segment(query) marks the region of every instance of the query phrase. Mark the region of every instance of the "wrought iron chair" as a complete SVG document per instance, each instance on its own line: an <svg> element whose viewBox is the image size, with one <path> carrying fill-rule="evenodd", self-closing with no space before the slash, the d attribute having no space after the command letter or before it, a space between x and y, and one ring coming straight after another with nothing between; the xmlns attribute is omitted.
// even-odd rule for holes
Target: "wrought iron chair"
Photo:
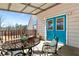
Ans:
<svg viewBox="0 0 79 59"><path fill-rule="evenodd" d="M9 51L2 49L2 46L3 42L1 38L0 39L0 56L12 56L13 54L13 52L11 51Z"/></svg>
<svg viewBox="0 0 79 59"><path fill-rule="evenodd" d="M52 40L51 43L46 42L46 44L45 42L42 48L42 54L41 55L47 56L45 55L49 56L49 54L54 55L59 55L57 53L58 41L58 37L55 36L54 38L56 38ZM54 43L54 44L53 45L53 43Z"/></svg>

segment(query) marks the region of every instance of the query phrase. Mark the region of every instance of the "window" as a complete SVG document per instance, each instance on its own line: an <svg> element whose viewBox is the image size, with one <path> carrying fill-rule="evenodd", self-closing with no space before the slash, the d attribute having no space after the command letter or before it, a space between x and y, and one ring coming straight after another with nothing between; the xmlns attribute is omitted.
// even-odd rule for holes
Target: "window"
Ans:
<svg viewBox="0 0 79 59"><path fill-rule="evenodd" d="M56 30L64 30L64 18L57 18L56 21Z"/></svg>
<svg viewBox="0 0 79 59"><path fill-rule="evenodd" d="M53 20L48 20L47 24L48 22L48 30L53 30L54 28L53 24L54 26L53 22L54 24Z"/></svg>

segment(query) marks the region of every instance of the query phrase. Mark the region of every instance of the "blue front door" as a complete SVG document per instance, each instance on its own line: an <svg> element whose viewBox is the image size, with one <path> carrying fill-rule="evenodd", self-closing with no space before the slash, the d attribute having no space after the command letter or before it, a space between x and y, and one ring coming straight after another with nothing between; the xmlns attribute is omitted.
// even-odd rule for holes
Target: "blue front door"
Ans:
<svg viewBox="0 0 79 59"><path fill-rule="evenodd" d="M63 15L59 16L47 19L46 23L47 27L47 40L53 40L54 39L54 35L55 35L59 38L59 42L66 44L66 15Z"/></svg>
<svg viewBox="0 0 79 59"><path fill-rule="evenodd" d="M47 40L51 41L54 37L55 28L54 30L55 26L54 22L55 24L54 18L50 18L46 20L46 23L47 27L46 25L47 33Z"/></svg>

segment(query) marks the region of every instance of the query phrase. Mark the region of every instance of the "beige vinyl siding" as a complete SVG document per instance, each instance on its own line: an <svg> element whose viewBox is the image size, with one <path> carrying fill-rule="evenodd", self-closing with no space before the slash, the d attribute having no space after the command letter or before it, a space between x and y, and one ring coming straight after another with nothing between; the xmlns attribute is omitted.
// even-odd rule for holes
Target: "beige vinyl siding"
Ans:
<svg viewBox="0 0 79 59"><path fill-rule="evenodd" d="M40 36L41 34L43 38L45 38L44 34L45 36L45 20L40 20L38 19L37 31L39 34Z"/></svg>
<svg viewBox="0 0 79 59"><path fill-rule="evenodd" d="M74 13L75 11L79 11L79 7L78 9L73 11L73 15L69 17L69 21L67 22L69 22L68 27L69 25L68 31L69 29L69 33L68 36L69 34L68 39L69 43L68 44L75 47L79 47L79 18L78 20L79 16L79 13ZM75 14L75 15L74 16L74 14Z"/></svg>
<svg viewBox="0 0 79 59"><path fill-rule="evenodd" d="M59 15L66 14L67 18L66 20L67 22L66 21L67 25L65 26L67 26L66 30L67 28L67 45L74 46L75 47L79 47L79 4L75 4L73 3L71 4L61 4L57 6L53 7L52 8L37 15L40 21L44 20L44 18L49 18ZM45 25L45 24L46 23L42 23L40 24L38 21L40 28L39 26L40 30L42 27L42 32L41 30L39 31L38 29L39 34L41 31L41 33L44 37L43 33L45 32L45 29L43 28ZM42 24L44 24L44 25L43 27Z"/></svg>

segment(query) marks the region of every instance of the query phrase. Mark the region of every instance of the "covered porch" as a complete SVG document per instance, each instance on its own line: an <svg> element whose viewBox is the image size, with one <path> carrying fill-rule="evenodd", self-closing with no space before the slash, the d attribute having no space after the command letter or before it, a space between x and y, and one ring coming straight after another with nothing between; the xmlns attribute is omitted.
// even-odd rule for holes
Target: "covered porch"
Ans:
<svg viewBox="0 0 79 59"><path fill-rule="evenodd" d="M31 41L27 41L32 43L30 45L32 45L34 46L33 47L29 49L29 53L26 52L28 52L28 49L24 49L23 51L21 47L22 52L24 52L20 54L26 55L24 54L23 53L27 53L27 56L30 54L32 55L30 56L34 56L34 53L36 57L36 55L43 56L70 56L74 55L75 56L79 56L78 50L79 48L79 34L78 36L79 32L79 26L78 28L79 23L78 16L79 16L78 11L79 13L79 8L78 6L79 4L67 3L68 4L62 3L0 3L0 10L7 11L16 12L26 14L31 14L31 16L26 30L22 29L16 30L18 29L10 30L2 28L0 30L0 40L1 40L3 44L7 42L13 43L11 42L13 41L17 42L18 38L20 38L22 34L27 34L28 37L31 38L31 39L28 39ZM19 50L17 51L11 51L13 54L12 56L14 56L14 54L17 56L18 51L21 51ZM48 44L50 44L50 43L54 44L55 43L55 48L54 48ZM17 48L17 45L13 46L13 45L9 47L12 47L11 49L13 48ZM52 42L54 39L58 39L58 41L56 40L56 42ZM8 48L10 44L6 45L6 43L4 47L4 48L8 46ZM43 49L45 43L47 47ZM37 45L34 45L32 44L34 43ZM72 51L76 51L74 52L72 54ZM29 44L28 45L26 41L26 43L29 47ZM21 45L18 44L20 47L22 44ZM30 40L33 39L35 40L33 41L34 40ZM51 51L50 53L48 52ZM34 42L30 42L32 41ZM2 50L1 51L2 53Z"/></svg>

